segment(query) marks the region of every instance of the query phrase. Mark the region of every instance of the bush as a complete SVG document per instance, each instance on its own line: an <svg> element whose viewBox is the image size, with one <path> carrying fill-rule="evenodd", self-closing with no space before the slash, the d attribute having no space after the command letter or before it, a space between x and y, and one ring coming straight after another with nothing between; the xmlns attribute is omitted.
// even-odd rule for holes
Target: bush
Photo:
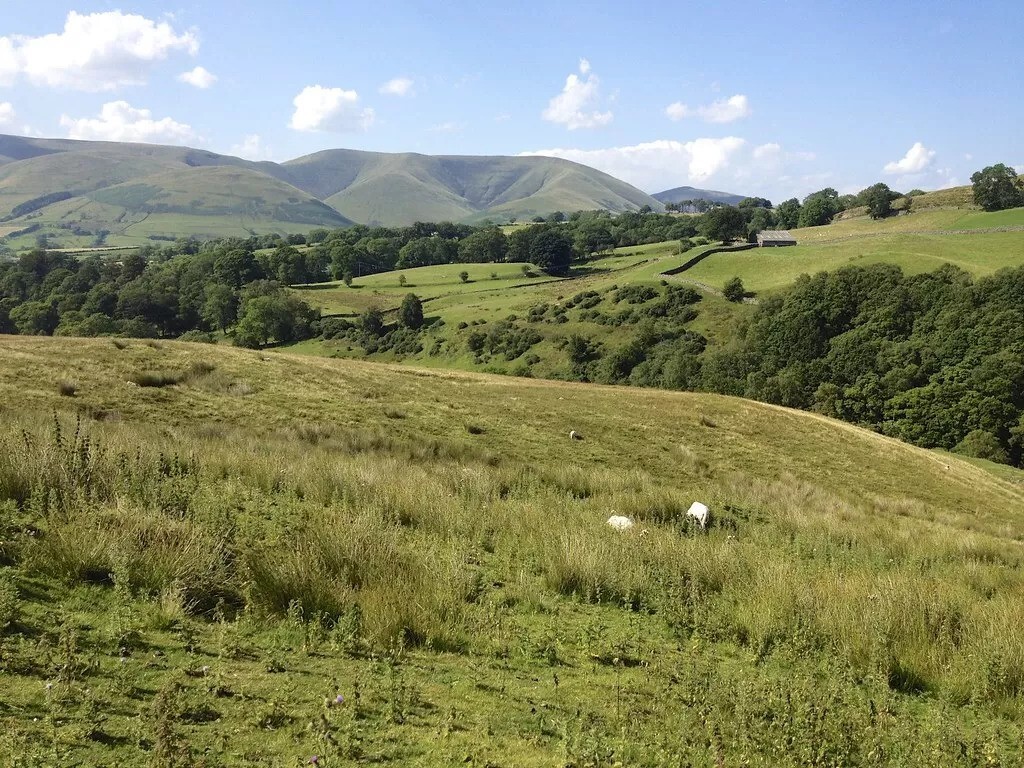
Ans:
<svg viewBox="0 0 1024 768"><path fill-rule="evenodd" d="M56 388L59 394L65 397L73 397L77 394L78 386L77 384L71 381L65 379L58 381Z"/></svg>
<svg viewBox="0 0 1024 768"><path fill-rule="evenodd" d="M723 296L728 300L732 302L738 303L742 302L746 295L745 289L741 279L737 276L727 281L723 289Z"/></svg>
<svg viewBox="0 0 1024 768"><path fill-rule="evenodd" d="M178 373L167 372L142 371L132 375L130 380L139 387L148 388L161 388L178 384L182 379L182 375Z"/></svg>
<svg viewBox="0 0 1024 768"><path fill-rule="evenodd" d="M978 429L970 432L954 447L954 452L970 457L988 460L998 463L1008 463L1008 455L996 437L989 432Z"/></svg>

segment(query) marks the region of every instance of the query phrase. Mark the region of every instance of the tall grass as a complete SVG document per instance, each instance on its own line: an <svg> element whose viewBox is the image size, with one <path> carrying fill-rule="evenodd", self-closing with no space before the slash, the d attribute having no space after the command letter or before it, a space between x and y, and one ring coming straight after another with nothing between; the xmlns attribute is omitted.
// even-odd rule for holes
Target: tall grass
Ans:
<svg viewBox="0 0 1024 768"><path fill-rule="evenodd" d="M838 665L848 675L881 679L894 691L911 695L927 692L955 702L1020 702L1024 688L1024 581L1021 543L980 526L968 532L911 505L848 497L786 476L773 480L710 472L692 456L673 485L639 470L623 473L571 464L544 468L495 459L485 448L400 432L388 433L324 424L277 428L256 439L238 427L170 429L27 415L0 437L0 498L22 522L6 530L3 557L24 571L73 583L111 584L113 572L124 573L129 589L159 601L176 594L182 611L205 615L226 604L256 615L293 615L329 627L358 615L358 633L372 648L402 642L464 652L481 642L471 630L484 607L567 599L659 614L679 638L733 643L759 660L790 654ZM709 502L719 523L705 532L684 527L684 512L694 499ZM639 521L631 532L614 532L604 522L614 512ZM507 595L476 605L487 590Z"/></svg>

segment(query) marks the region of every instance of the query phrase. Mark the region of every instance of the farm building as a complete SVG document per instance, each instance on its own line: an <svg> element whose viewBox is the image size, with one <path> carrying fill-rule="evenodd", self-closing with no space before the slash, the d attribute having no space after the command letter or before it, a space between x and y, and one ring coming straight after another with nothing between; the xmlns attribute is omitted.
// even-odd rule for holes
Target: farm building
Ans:
<svg viewBox="0 0 1024 768"><path fill-rule="evenodd" d="M768 230L757 233L757 240L758 246L763 247L791 246L797 244L796 240L789 231L783 230L774 231Z"/></svg>

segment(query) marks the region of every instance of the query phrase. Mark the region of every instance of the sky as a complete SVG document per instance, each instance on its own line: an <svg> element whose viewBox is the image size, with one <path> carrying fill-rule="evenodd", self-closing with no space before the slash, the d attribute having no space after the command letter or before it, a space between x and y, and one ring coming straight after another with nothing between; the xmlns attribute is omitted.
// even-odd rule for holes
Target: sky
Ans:
<svg viewBox="0 0 1024 768"><path fill-rule="evenodd" d="M697 4L632 4L600 0L505 4L460 0L446 2L225 0L210 2L4 0L0 23L0 134L189 145L257 160L283 161L328 148L437 154L554 155L594 166L650 192L686 185L782 200L829 186L848 194L881 180L898 190L935 189L969 183L971 172L1000 161L1024 169L1024 86L1019 43L1024 29L1020 0L857 0L735 0Z"/></svg>

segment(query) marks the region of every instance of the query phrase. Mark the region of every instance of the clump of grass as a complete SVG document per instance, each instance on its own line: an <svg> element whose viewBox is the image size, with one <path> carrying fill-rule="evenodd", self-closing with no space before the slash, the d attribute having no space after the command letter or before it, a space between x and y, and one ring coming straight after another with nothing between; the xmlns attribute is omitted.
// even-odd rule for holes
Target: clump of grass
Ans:
<svg viewBox="0 0 1024 768"><path fill-rule="evenodd" d="M465 427L467 432L472 435L479 435L484 434L486 430L482 427L478 425L474 424L466 424Z"/></svg>
<svg viewBox="0 0 1024 768"><path fill-rule="evenodd" d="M59 394L64 397L73 397L77 394L78 386L75 382L66 379L62 379L57 382L56 389Z"/></svg>
<svg viewBox="0 0 1024 768"><path fill-rule="evenodd" d="M115 338L111 340L114 347L119 350L123 350L129 347L128 342L120 339Z"/></svg>
<svg viewBox="0 0 1024 768"><path fill-rule="evenodd" d="M699 421L704 426L711 428L715 428L718 426L716 421L704 414L701 414Z"/></svg>
<svg viewBox="0 0 1024 768"><path fill-rule="evenodd" d="M181 373L173 372L143 371L135 372L129 380L137 386L144 388L161 388L176 385L182 381L183 377Z"/></svg>
<svg viewBox="0 0 1024 768"><path fill-rule="evenodd" d="M407 418L407 414L400 410L392 408L385 408L384 413L385 417L389 419L399 420Z"/></svg>

